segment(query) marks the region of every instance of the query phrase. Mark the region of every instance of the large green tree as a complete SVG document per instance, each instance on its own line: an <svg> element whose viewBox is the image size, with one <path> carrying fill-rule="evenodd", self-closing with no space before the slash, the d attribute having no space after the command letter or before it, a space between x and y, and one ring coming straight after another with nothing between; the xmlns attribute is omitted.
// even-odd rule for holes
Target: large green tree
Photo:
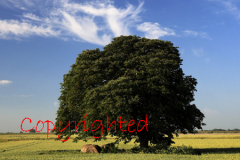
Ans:
<svg viewBox="0 0 240 160"><path fill-rule="evenodd" d="M81 139L85 140L89 136L101 137L95 140L100 140L109 134L117 137L127 143L133 138L136 138L136 142L140 142L140 148L148 148L148 141L152 144L158 144L163 143L169 145L173 142L173 134L182 133L193 133L197 129L202 129L204 114L193 104L195 87L197 83L196 79L189 76L185 76L180 66L182 63L178 49L169 41L165 41L157 39L150 39L133 36L121 36L114 38L112 42L105 46L103 52L98 49L90 50L86 50L79 54L69 73L64 75L63 82L61 86L60 106L57 112L56 125L56 134L61 134L59 138L69 138L69 128L71 131L75 129L75 124L85 120L85 129L83 122L78 125L77 130L80 131L74 141ZM113 123L110 129L107 128L112 121L116 121L116 133L115 130L115 123ZM138 121L147 119L147 127L143 120L138 128ZM132 126L127 127L130 120L135 120L135 124L131 121ZM127 121L127 123L118 123L121 116L121 121ZM70 127L63 130L69 123L70 119ZM59 131L59 121L62 132ZM140 132L136 129L144 128ZM91 124L95 121L94 125Z"/></svg>

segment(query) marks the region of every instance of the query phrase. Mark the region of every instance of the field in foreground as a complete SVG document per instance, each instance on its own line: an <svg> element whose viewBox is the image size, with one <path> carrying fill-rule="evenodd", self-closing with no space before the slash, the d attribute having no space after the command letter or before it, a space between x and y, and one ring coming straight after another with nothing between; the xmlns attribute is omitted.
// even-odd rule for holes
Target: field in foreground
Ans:
<svg viewBox="0 0 240 160"><path fill-rule="evenodd" d="M181 135L177 138L174 139L175 143L173 146L180 146L184 144L186 146L191 146L195 149L200 151L203 155L183 155L151 154L107 154L109 153L101 154L84 154L79 152L81 149L82 145L90 143L99 145L115 141L112 139L104 140L95 143L90 140L87 142L79 141L77 144L72 142L73 135L70 140L64 143L51 139L57 137L54 135L50 135L47 141L47 135L39 133L33 134L25 133L23 134L0 134L0 159L130 159L173 159L240 159L240 134L195 134ZM135 143L131 142L128 144L119 143L119 149L129 149L133 147Z"/></svg>

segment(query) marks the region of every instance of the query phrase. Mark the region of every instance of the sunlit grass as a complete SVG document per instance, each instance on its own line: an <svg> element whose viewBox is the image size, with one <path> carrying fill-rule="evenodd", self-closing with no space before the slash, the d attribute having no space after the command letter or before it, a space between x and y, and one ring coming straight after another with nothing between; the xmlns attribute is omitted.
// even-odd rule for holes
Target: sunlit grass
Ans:
<svg viewBox="0 0 240 160"><path fill-rule="evenodd" d="M173 146L191 146L195 149L199 149L207 152L202 152L202 156L192 155L177 155L155 154L98 154L100 155L92 154L86 154L79 152L84 144L97 144L99 145L109 143L114 141L114 139L110 139L104 140L97 142L93 142L93 139L88 140L88 143L81 140L77 143L73 143L72 141L75 136L71 135L71 139L63 143L60 141L56 141L52 139L47 140L47 135L38 133L34 134L22 133L24 134L4 134L0 135L0 140L2 140L2 143L0 143L0 159L100 159L156 159L240 159L240 134L220 134L202 135L194 134L184 135L180 135L174 139L175 143ZM135 145L133 141L125 145L121 142L119 145L119 149L130 149ZM53 134L49 134L49 138L56 138L57 136Z"/></svg>

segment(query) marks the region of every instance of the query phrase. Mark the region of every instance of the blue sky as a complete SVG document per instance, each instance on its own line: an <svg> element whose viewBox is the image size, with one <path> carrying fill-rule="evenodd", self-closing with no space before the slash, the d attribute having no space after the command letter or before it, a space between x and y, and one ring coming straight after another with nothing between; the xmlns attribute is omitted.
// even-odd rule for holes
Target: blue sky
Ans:
<svg viewBox="0 0 240 160"><path fill-rule="evenodd" d="M161 0L141 1L135 0L127 1L117 0L113 1L69 0L0 0L0 132L20 132L20 126L23 119L28 116L33 122L25 121L22 129L31 129L40 120L44 121L49 120L55 122L56 112L59 106L60 84L63 80L63 75L69 72L71 65L75 63L76 58L83 50L99 48L100 50L116 36L125 35L135 35L152 39L158 39L170 41L179 48L183 62L182 68L186 75L192 75L198 82L194 103L207 117L203 120L207 125L202 129L211 129L218 128L229 129L240 128L240 83L239 64L240 36L240 0L201 0L197 1L189 0L182 1L170 0ZM45 122L43 131L46 131L47 126ZM38 130L43 127L40 123Z"/></svg>

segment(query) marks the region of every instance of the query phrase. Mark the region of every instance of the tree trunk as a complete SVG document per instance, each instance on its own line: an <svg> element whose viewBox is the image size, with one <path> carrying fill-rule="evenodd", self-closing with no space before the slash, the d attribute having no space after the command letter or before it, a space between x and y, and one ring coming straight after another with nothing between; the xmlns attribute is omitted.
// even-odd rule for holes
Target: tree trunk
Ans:
<svg viewBox="0 0 240 160"><path fill-rule="evenodd" d="M146 136L141 135L140 137L139 135L140 147L141 149L148 148L148 139L144 137Z"/></svg>
<svg viewBox="0 0 240 160"><path fill-rule="evenodd" d="M140 146L141 149L143 149L146 148L144 149L148 148L148 137L149 139L148 135L149 135L148 131L146 131L146 127L148 126L144 126L143 130L141 130L141 131L137 133L139 138ZM145 116L141 116L141 118L143 117Z"/></svg>

